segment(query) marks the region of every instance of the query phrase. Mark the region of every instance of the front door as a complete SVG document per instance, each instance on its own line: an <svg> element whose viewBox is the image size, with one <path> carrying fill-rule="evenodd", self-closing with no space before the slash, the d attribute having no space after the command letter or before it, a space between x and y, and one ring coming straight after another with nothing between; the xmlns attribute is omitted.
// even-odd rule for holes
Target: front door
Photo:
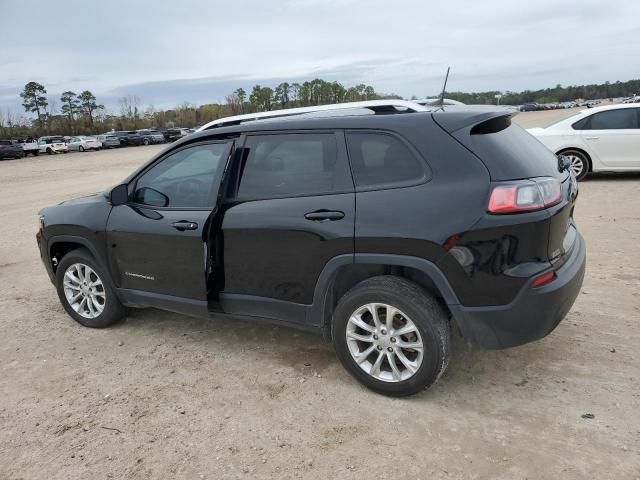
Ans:
<svg viewBox="0 0 640 480"><path fill-rule="evenodd" d="M190 306L185 310L194 313L207 313L208 284L212 271L210 261L212 257L210 227L217 213L216 207L219 183L228 158L231 146L230 142L221 141L196 144L171 152L144 171L129 185L130 201L126 204L114 207L108 219L107 232L111 268L120 288L127 290L128 294L146 295L157 300L154 304L164 306L162 299L176 303L178 312L180 302Z"/></svg>
<svg viewBox="0 0 640 480"><path fill-rule="evenodd" d="M311 133L248 134L243 149L241 175L238 180L235 196L227 201L222 226L224 269L224 288L220 296L223 309L229 313L252 314L304 323L304 307L312 304L315 285L322 270L330 259L339 255L353 255L353 242L355 211L355 196L342 132L315 132Z"/></svg>

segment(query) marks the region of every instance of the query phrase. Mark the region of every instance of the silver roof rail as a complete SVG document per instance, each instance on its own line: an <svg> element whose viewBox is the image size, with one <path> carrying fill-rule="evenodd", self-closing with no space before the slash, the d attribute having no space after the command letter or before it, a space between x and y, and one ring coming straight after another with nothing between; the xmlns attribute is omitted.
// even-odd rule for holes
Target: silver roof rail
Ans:
<svg viewBox="0 0 640 480"><path fill-rule="evenodd" d="M198 131L227 126L236 125L246 122L267 119L307 114L318 112L325 112L352 109L368 109L373 112L390 113L394 110L398 112L423 112L430 111L431 109L411 101L391 99L385 100L377 100L313 106L267 111L220 118L210 122L199 128Z"/></svg>

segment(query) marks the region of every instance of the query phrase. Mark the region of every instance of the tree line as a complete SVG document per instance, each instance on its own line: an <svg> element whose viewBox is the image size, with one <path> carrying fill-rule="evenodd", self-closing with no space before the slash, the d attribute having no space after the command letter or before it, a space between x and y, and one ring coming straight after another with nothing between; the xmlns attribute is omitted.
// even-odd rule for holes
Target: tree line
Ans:
<svg viewBox="0 0 640 480"><path fill-rule="evenodd" d="M34 81L27 83L20 95L25 113L34 116L16 115L11 110L0 111L0 136L7 137L64 134L72 135L101 133L112 130L130 130L148 128L191 127L203 124L225 116L287 108L386 98L401 98L396 95L378 94L372 86L363 84L347 87L338 82L329 82L318 78L300 83L283 82L273 88L255 84L249 94L241 87L226 95L224 103L213 103L196 106L186 102L171 109L156 109L153 104L144 105L140 97L128 94L119 100L117 112L109 112L90 90L77 93L69 90L62 93L58 99L48 96L46 86Z"/></svg>
<svg viewBox="0 0 640 480"><path fill-rule="evenodd" d="M113 130L129 130L146 128L193 127L225 116L289 108L388 98L402 98L396 95L376 92L373 86L363 84L347 87L336 81L330 82L317 78L303 82L283 82L273 87L256 85L248 92L239 88L228 94L223 103L211 103L198 106L185 102L172 109L156 109L153 104L145 104L137 95L128 95L120 98L117 111L108 111L89 89L81 92L65 91L57 98L48 95L45 86L35 81L27 83L20 95L25 113L31 116L17 114L10 110L0 111L0 137L35 136L51 134L95 134ZM501 95L500 104L518 105L529 102L548 103L600 98L625 97L640 93L640 79L631 81L564 87L558 84L553 88L515 92L488 91L471 93L463 92L447 92L445 96L468 104L496 104L496 95Z"/></svg>
<svg viewBox="0 0 640 480"><path fill-rule="evenodd" d="M447 92L446 97L468 104L496 104L496 95L502 95L499 103L507 105L520 105L533 102L540 103L555 103L568 102L580 99L584 100L627 97L640 94L640 80L630 80L625 82L619 81L612 83L608 81L602 84L595 84L564 87L558 84L553 88L549 88L537 90L525 90L521 92L510 92L490 91L473 93L457 92Z"/></svg>

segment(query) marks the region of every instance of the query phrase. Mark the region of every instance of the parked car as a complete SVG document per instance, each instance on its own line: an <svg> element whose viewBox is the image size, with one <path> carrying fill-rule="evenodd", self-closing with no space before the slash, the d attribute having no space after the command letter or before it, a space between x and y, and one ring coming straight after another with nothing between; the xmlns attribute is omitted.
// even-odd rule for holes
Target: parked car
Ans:
<svg viewBox="0 0 640 480"><path fill-rule="evenodd" d="M138 130L137 132L142 138L142 143L145 145L163 143L165 142L164 136L162 133L156 130Z"/></svg>
<svg viewBox="0 0 640 480"><path fill-rule="evenodd" d="M539 104L535 103L527 103L523 105L522 106L520 110L523 112L534 111L535 111L543 109Z"/></svg>
<svg viewBox="0 0 640 480"><path fill-rule="evenodd" d="M399 99L355 103L354 114L330 116L293 116L306 108L269 113L288 118L244 122L245 115L208 124L197 134L176 142L108 191L42 209L37 237L41 257L66 312L82 325L101 329L125 316L125 308L150 306L206 317L220 313L270 321L320 332L332 343L343 365L357 379L375 391L395 396L417 393L437 381L450 361L450 330L456 325L467 340L485 347L510 347L539 339L550 333L568 312L580 290L585 270L585 244L572 219L578 187L566 164L509 119L504 110L434 111Z"/></svg>
<svg viewBox="0 0 640 480"><path fill-rule="evenodd" d="M13 142L7 139L8 140L0 140L0 159L15 158L22 158L26 156L26 154L21 145Z"/></svg>
<svg viewBox="0 0 640 480"><path fill-rule="evenodd" d="M69 151L77 151L82 152L90 150L94 150L96 151L102 149L102 144L100 140L95 137L87 136L76 136L70 138L68 145Z"/></svg>
<svg viewBox="0 0 640 480"><path fill-rule="evenodd" d="M27 138L12 139L12 143L20 145L25 153L25 158L28 154L32 154L34 156L39 156L39 146L36 140L31 137L25 137Z"/></svg>
<svg viewBox="0 0 640 480"><path fill-rule="evenodd" d="M187 136L189 132L184 128L170 128L165 131L164 137L167 142L172 142Z"/></svg>
<svg viewBox="0 0 640 480"><path fill-rule="evenodd" d="M636 96L636 97L629 98L624 100L622 103L626 104L633 103L640 103L640 96Z"/></svg>
<svg viewBox="0 0 640 480"><path fill-rule="evenodd" d="M584 178L589 172L612 171L640 171L640 106L628 104L590 108L568 118L559 121L544 128L535 128L527 130L557 155L567 157L571 164L571 168L578 179Z"/></svg>
<svg viewBox="0 0 640 480"><path fill-rule="evenodd" d="M54 136L50 137L40 137L38 141L40 153L46 153L50 155L56 153L68 153L68 146L65 141L63 137L59 136Z"/></svg>
<svg viewBox="0 0 640 480"><path fill-rule="evenodd" d="M109 134L102 135L98 135L97 138L102 144L102 148L106 149L111 148L117 148L121 146L119 137L115 135Z"/></svg>
<svg viewBox="0 0 640 480"><path fill-rule="evenodd" d="M112 133L119 138L120 144L121 147L128 146L140 146L143 142L143 138L139 135L137 131L121 131Z"/></svg>

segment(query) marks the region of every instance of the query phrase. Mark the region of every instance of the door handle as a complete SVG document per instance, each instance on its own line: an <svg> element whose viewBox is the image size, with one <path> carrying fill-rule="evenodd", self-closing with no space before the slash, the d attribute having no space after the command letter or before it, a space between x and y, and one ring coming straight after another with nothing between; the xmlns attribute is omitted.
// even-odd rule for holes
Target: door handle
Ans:
<svg viewBox="0 0 640 480"><path fill-rule="evenodd" d="M596 140L600 138L597 136L586 136L585 139L588 140Z"/></svg>
<svg viewBox="0 0 640 480"><path fill-rule="evenodd" d="M192 230L196 230L198 228L198 224L194 222L184 221L178 221L176 222L171 224L172 227L180 231Z"/></svg>
<svg viewBox="0 0 640 480"><path fill-rule="evenodd" d="M339 220L345 217L344 212L338 211L320 210L309 212L309 213L305 214L305 218L309 220L316 221L334 221Z"/></svg>

